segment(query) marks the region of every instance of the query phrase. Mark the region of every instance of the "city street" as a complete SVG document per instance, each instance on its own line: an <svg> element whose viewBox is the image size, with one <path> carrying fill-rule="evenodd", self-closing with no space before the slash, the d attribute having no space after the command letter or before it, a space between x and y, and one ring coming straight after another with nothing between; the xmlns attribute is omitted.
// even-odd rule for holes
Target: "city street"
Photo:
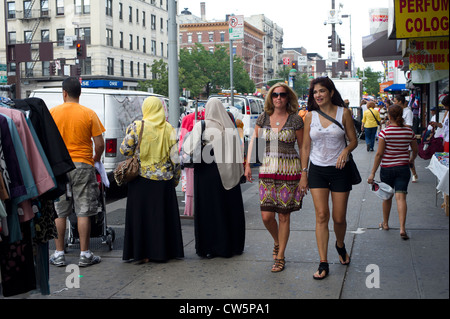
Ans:
<svg viewBox="0 0 450 319"><path fill-rule="evenodd" d="M370 190L365 182L370 171L375 153L366 151L361 140L360 146L353 152L364 182L355 187L351 194L347 217L348 227L345 243L352 262L349 266L341 265L334 247L335 239L330 221L330 236L329 251L330 275L323 281L313 280L312 276L318 266L318 255L314 232L315 220L312 200L310 194L305 198L302 211L293 213L291 220L291 233L286 253L286 269L281 273L271 273L273 243L260 218L257 183L242 185L247 227L245 251L242 255L228 259L202 259L195 254L194 223L192 218L182 218L182 227L185 250L185 260L175 260L165 263L150 263L139 265L122 261L122 251L126 197L107 204L107 223L117 232L112 252L97 239L92 239L91 249L102 257L102 264L80 269L79 288L68 288L67 279L72 271L65 268L50 267L50 285L51 295L46 296L36 293L18 297L33 299L171 299L178 305L186 305L187 300L209 302L225 299L239 300L256 299L261 303L277 300L298 299L449 299L449 229L448 217L440 206L442 202L442 196L435 193L436 178L426 167L429 162L418 158L416 163L420 182L409 185L407 227L410 240L402 240L399 235L398 217L394 200L389 231L378 230L378 225L381 221L381 202ZM66 262L78 263L79 246L69 247ZM184 207L182 192L178 191L181 213ZM257 176L257 166L253 176Z"/></svg>

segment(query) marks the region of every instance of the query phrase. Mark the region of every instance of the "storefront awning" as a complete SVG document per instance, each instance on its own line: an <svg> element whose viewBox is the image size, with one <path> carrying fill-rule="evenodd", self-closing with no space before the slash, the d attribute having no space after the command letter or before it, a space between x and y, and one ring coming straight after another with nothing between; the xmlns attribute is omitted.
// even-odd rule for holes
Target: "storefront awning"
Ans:
<svg viewBox="0 0 450 319"><path fill-rule="evenodd" d="M408 91L410 90L406 88L405 84L393 84L388 87L384 89L384 92L394 93L395 92L399 92Z"/></svg>
<svg viewBox="0 0 450 319"><path fill-rule="evenodd" d="M387 34L387 30L367 36L362 37L362 52L363 58L365 62L383 61L396 60L402 60L402 51L401 47L397 43L401 41L393 40L389 40Z"/></svg>

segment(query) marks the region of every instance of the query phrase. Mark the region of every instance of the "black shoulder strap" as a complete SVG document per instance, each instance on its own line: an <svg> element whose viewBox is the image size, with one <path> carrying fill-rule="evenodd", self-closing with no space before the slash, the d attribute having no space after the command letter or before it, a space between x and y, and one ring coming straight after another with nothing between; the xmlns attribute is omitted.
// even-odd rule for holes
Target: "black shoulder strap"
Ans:
<svg viewBox="0 0 450 319"><path fill-rule="evenodd" d="M345 131L342 125L337 121L319 109L315 110L321 115L332 122L339 126L341 129Z"/></svg>

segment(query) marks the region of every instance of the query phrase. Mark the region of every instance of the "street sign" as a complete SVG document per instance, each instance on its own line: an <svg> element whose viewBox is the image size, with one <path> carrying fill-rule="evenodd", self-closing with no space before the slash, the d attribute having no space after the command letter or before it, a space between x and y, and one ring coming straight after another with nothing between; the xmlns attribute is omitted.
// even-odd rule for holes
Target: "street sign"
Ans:
<svg viewBox="0 0 450 319"><path fill-rule="evenodd" d="M328 54L328 58L329 62L333 62L332 63L338 62L339 58L339 52L329 52Z"/></svg>
<svg viewBox="0 0 450 319"><path fill-rule="evenodd" d="M0 71L7 71L7 65L5 64L0 64Z"/></svg>
<svg viewBox="0 0 450 319"><path fill-rule="evenodd" d="M7 83L7 76L0 76L0 83Z"/></svg>
<svg viewBox="0 0 450 319"><path fill-rule="evenodd" d="M307 56L299 56L298 59L298 65L305 66L307 65Z"/></svg>
<svg viewBox="0 0 450 319"><path fill-rule="evenodd" d="M290 58L285 57L284 59L283 57L283 65L290 65Z"/></svg>
<svg viewBox="0 0 450 319"><path fill-rule="evenodd" d="M236 40L243 39L244 37L244 17L245 16L242 15L238 16L230 16L229 19L229 32L230 40Z"/></svg>

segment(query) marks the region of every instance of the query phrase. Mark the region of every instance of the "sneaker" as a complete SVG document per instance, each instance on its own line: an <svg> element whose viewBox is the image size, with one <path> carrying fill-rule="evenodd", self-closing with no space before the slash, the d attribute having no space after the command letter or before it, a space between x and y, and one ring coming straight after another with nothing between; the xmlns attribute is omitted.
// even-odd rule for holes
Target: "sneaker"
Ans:
<svg viewBox="0 0 450 319"><path fill-rule="evenodd" d="M412 178L412 183L417 183L418 179L418 176L417 175L413 175Z"/></svg>
<svg viewBox="0 0 450 319"><path fill-rule="evenodd" d="M49 260L50 264L54 265L58 267L61 267L66 265L65 259L65 255L63 254L56 257L55 254L52 254Z"/></svg>
<svg viewBox="0 0 450 319"><path fill-rule="evenodd" d="M92 265L97 264L101 262L101 258L99 256L95 256L92 252L90 257L82 256L80 256L79 263L77 264L81 267L86 267Z"/></svg>

